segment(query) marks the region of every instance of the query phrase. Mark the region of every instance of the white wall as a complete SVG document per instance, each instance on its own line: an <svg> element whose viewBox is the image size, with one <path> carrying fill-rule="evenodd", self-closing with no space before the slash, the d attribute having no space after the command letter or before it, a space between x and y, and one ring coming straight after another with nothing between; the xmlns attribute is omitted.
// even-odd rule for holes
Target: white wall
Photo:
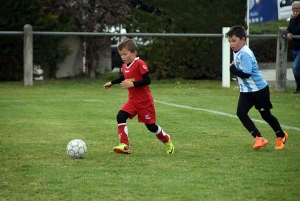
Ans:
<svg viewBox="0 0 300 201"><path fill-rule="evenodd" d="M69 36L62 42L67 45L72 52L71 54L66 56L65 60L61 63L57 64L58 69L56 73L56 77L59 78L73 77L83 72L83 46L80 37L76 36Z"/></svg>

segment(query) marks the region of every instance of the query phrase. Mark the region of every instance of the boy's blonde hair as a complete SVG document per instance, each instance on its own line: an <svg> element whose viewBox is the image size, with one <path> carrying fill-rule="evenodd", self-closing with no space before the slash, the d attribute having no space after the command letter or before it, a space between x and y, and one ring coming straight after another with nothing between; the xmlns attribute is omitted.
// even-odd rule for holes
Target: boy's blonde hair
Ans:
<svg viewBox="0 0 300 201"><path fill-rule="evenodd" d="M120 51L124 49L125 48L129 50L131 52L137 51L138 49L136 42L133 39L125 38L118 44L118 50Z"/></svg>

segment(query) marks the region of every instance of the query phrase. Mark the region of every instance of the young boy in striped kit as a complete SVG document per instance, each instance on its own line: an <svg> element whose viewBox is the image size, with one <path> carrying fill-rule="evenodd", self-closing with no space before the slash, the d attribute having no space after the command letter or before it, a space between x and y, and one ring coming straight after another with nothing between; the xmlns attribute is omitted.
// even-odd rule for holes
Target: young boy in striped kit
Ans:
<svg viewBox="0 0 300 201"><path fill-rule="evenodd" d="M251 49L246 44L246 32L244 26L232 26L229 31L226 33L230 46L233 51L233 61L230 67L230 72L237 77L240 88L240 94L237 109L237 115L244 126L254 138L253 150L258 150L262 147L266 146L269 142L261 134L253 122L248 115L249 110L254 106L259 112L261 116L270 126L274 130L276 137L276 141L275 150L283 150L286 142L288 138L288 134L284 131L282 129L277 118L271 114L272 104L270 100L270 93L268 84L260 73L256 59Z"/></svg>

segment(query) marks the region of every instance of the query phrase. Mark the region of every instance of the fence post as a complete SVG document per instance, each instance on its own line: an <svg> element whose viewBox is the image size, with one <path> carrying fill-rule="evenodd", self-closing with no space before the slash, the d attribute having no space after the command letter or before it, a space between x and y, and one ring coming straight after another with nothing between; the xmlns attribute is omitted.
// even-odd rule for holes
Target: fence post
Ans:
<svg viewBox="0 0 300 201"><path fill-rule="evenodd" d="M32 86L33 84L33 41L32 26L28 24L26 24L23 29L24 29L24 48L23 52L24 62L24 86Z"/></svg>
<svg viewBox="0 0 300 201"><path fill-rule="evenodd" d="M225 36L226 34L230 29L229 27L223 27L222 30L222 87L230 87L230 73L229 69L230 65L230 46L228 40Z"/></svg>
<svg viewBox="0 0 300 201"><path fill-rule="evenodd" d="M276 72L275 91L277 92L281 92L285 90L286 84L286 80L287 60L287 49L288 45L286 35L285 35L287 27L279 27L278 32L277 41L277 45L276 64Z"/></svg>

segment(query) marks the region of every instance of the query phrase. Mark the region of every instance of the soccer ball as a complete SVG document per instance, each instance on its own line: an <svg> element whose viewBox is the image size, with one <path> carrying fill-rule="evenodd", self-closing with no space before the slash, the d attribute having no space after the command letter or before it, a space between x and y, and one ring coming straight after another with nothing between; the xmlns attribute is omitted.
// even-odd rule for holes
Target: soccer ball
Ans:
<svg viewBox="0 0 300 201"><path fill-rule="evenodd" d="M71 141L70 141L67 146L66 151L69 156L74 159L77 159L82 158L86 155L87 151L87 148L86 143L79 139L75 139Z"/></svg>

